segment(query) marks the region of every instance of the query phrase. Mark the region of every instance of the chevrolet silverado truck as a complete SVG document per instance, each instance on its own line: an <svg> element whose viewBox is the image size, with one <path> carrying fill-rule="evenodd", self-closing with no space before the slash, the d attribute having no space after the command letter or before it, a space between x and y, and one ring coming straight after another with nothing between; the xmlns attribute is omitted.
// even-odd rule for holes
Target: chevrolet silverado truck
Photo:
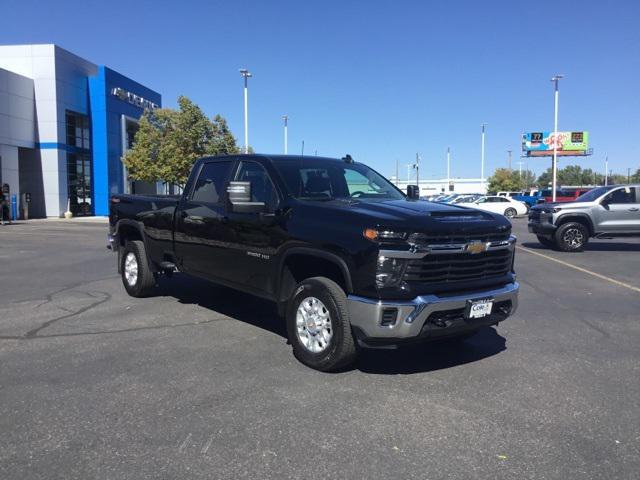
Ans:
<svg viewBox="0 0 640 480"><path fill-rule="evenodd" d="M152 296L158 276L178 271L276 302L296 358L310 367L324 371L344 369L355 361L359 347L394 348L406 342L465 338L484 326L498 324L516 311L519 288L513 268L515 245L509 220L498 214L420 201L416 185L409 187L407 196L381 175L348 156L342 159L297 156L241 155L198 159L180 196L114 195L110 201L110 246L117 254L119 270L125 290L134 297Z"/></svg>
<svg viewBox="0 0 640 480"><path fill-rule="evenodd" d="M536 234L539 242L545 246L568 252L581 251L587 243L590 237L605 237L640 236L640 185L616 185L594 188L571 202L559 203L546 203L535 206L530 210L528 226L529 231Z"/></svg>

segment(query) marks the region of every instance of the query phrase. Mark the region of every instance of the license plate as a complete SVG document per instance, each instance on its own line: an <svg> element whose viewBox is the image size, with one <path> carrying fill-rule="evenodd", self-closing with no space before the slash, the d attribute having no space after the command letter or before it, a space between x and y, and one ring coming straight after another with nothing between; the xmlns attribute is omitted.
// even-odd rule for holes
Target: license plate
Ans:
<svg viewBox="0 0 640 480"><path fill-rule="evenodd" d="M466 317L470 319L481 318L485 317L491 314L493 303L493 299L481 299L483 300L468 301L466 311Z"/></svg>

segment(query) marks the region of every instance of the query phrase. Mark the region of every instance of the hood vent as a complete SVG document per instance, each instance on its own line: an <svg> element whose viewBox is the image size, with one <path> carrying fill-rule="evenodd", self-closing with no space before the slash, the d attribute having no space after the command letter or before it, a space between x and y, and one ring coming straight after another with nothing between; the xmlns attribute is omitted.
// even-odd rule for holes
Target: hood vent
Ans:
<svg viewBox="0 0 640 480"><path fill-rule="evenodd" d="M430 213L431 218L435 219L442 222L450 222L473 221L489 221L493 220L493 217L481 211L475 210L466 210L464 211L435 211Z"/></svg>

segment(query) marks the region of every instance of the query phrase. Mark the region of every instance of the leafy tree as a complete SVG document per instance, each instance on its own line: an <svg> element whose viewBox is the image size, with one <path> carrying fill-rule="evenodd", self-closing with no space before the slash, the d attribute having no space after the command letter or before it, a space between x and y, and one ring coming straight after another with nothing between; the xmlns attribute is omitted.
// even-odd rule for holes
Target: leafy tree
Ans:
<svg viewBox="0 0 640 480"><path fill-rule="evenodd" d="M523 171L521 177L519 171L507 169L508 168L499 168L494 171L494 175L488 178L488 190L493 192L504 191L513 191L524 190L532 181L534 177L533 173L529 171Z"/></svg>
<svg viewBox="0 0 640 480"><path fill-rule="evenodd" d="M126 153L122 160L128 170L131 179L151 182L162 181L173 184L184 186L194 162L202 156L232 154L239 152L236 142L228 127L226 120L218 114L210 121L198 106L184 96L179 96L178 101L178 110L166 108L145 111L139 123L139 129L135 136L133 148Z"/></svg>
<svg viewBox="0 0 640 480"><path fill-rule="evenodd" d="M635 173L631 176L631 182L636 183L640 183L640 169L637 169Z"/></svg>
<svg viewBox="0 0 640 480"><path fill-rule="evenodd" d="M576 186L589 185L598 185L604 183L604 176L595 172L591 169L583 169L578 165L570 165L563 168L559 168L557 174L557 181L558 185L572 185ZM548 187L552 182L552 173L551 168L549 168L538 177L537 182L541 187Z"/></svg>

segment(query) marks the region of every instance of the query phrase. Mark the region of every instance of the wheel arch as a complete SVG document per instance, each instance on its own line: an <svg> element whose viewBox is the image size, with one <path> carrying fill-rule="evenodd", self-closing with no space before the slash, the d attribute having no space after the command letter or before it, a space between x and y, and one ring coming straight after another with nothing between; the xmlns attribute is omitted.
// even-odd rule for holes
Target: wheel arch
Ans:
<svg viewBox="0 0 640 480"><path fill-rule="evenodd" d="M148 265L154 270L154 265L149 256L149 250L143 228L140 223L130 219L123 219L118 221L115 227L115 231L118 247L118 272L121 273L121 255L122 249L127 241L138 240L142 241L145 247L145 254L147 258Z"/></svg>
<svg viewBox="0 0 640 480"><path fill-rule="evenodd" d="M587 227L590 236L593 236L595 233L594 225L591 219L588 215L580 213L568 213L558 217L556 221L556 226L559 227L565 224L570 222L574 222L581 223Z"/></svg>
<svg viewBox="0 0 640 480"><path fill-rule="evenodd" d="M277 299L279 304L286 302L290 297L297 284L305 278L316 276L324 276L334 281L348 294L353 291L352 279L346 262L336 254L309 247L292 247L285 252L281 260L278 271Z"/></svg>

